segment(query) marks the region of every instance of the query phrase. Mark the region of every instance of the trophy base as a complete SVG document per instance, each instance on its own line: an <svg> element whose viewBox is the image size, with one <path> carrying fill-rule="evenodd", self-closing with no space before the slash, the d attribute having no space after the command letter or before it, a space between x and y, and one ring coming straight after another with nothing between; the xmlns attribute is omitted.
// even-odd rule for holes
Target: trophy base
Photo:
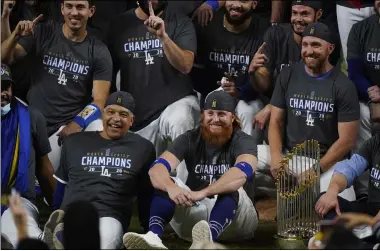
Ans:
<svg viewBox="0 0 380 251"><path fill-rule="evenodd" d="M296 249L297 250L303 250L307 249L309 238L291 237L286 237L275 234L277 235L274 236L276 245L278 248L279 249L292 250Z"/></svg>

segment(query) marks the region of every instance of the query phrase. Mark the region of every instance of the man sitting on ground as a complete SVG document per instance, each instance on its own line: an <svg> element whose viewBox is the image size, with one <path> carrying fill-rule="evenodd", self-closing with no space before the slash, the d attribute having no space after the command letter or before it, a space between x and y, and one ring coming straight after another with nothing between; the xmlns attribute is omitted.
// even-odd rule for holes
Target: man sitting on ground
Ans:
<svg viewBox="0 0 380 251"><path fill-rule="evenodd" d="M163 234L165 224L169 222L179 237L186 240L193 240L193 247L200 247L199 243L206 245L217 240L230 240L249 239L253 237L258 223L258 216L253 204L242 187L248 180L252 179L257 164L256 151L256 145L253 138L240 130L240 122L234 114L236 106L234 98L225 91L216 91L209 94L206 98L201 126L178 137L160 157L153 163L149 173L153 185L156 189L150 210L149 232L143 235L135 233L126 233L122 239L127 249L167 249L162 243L160 238ZM171 170L176 168L183 159L185 161L189 174L185 185L180 179L170 177Z"/></svg>

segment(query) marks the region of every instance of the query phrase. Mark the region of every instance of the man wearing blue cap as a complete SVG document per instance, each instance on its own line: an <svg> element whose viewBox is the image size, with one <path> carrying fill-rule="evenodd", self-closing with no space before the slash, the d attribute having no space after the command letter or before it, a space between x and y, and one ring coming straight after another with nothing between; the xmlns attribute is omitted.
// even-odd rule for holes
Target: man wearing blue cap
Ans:
<svg viewBox="0 0 380 251"><path fill-rule="evenodd" d="M38 238L41 232L38 226L38 211L36 205L35 177L37 177L43 193L49 204L52 199L56 183L53 177L53 168L48 156L51 149L48 138L45 119L41 113L29 107L13 95L11 87L15 84L12 79L10 70L6 65L2 65L1 68L1 191L2 195L1 206L1 222L2 224L1 233L7 236L15 248L19 240L17 230L11 211L8 209L6 198L14 188L21 196L21 202L27 215L28 226L27 231L30 237Z"/></svg>
<svg viewBox="0 0 380 251"><path fill-rule="evenodd" d="M255 142L253 138L240 130L240 122L234 113L236 106L234 98L225 91L215 91L208 95L205 102L201 125L197 128L179 136L159 158L152 164L149 173L155 192L150 209L149 233L145 234L130 233L124 234L123 241L127 249L167 249L162 243L160 238L163 234L165 225L169 222L179 237L193 242L193 248L209 244L217 240L239 240L252 238L258 223L258 217L254 205L244 190L243 185L249 180L254 179L254 172L257 165L257 151ZM170 177L171 171L178 167L182 160L184 160L189 174L184 184L179 178Z"/></svg>
<svg viewBox="0 0 380 251"><path fill-rule="evenodd" d="M347 157L350 152L355 145L360 115L357 95L354 84L341 72L339 68L334 68L329 61L329 57L334 49L334 41L328 27L321 23L314 23L307 26L302 35L302 57L303 61L286 68L280 74L277 80L271 102L272 107L269 130L269 146L264 155L271 169L272 174L275 178L279 169L283 151L290 150L297 145L309 140L315 140L319 143L321 158L319 163L321 170L321 191L326 191L337 162ZM354 200L355 196L352 187L341 195L349 200ZM298 174L299 170L291 170Z"/></svg>
<svg viewBox="0 0 380 251"><path fill-rule="evenodd" d="M86 200L92 202L98 212L100 220L101 249L117 249L121 248L123 231L128 228L132 213L133 202L136 196L139 200L140 218L143 227L147 230L152 189L147 170L156 157L155 149L152 143L138 135L128 131L134 122L135 102L131 95L125 92L115 92L108 97L102 114L103 132L80 132L64 138L60 165L54 176L58 182L53 204L54 209L61 208L53 213L64 211L70 203L79 200ZM56 248L62 247L61 240L56 238L63 227L60 222L55 229L56 234L54 238Z"/></svg>

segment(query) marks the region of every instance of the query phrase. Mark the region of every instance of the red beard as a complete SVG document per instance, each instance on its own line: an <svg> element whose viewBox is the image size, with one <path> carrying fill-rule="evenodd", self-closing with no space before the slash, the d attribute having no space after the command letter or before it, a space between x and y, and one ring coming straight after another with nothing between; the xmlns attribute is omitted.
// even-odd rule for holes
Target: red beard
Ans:
<svg viewBox="0 0 380 251"><path fill-rule="evenodd" d="M203 138L209 145L214 146L221 146L228 142L232 136L233 128L232 126L228 127L227 127L223 125L222 127L222 131L217 133L213 132L210 131L209 125L204 122L202 122L201 129L202 136Z"/></svg>

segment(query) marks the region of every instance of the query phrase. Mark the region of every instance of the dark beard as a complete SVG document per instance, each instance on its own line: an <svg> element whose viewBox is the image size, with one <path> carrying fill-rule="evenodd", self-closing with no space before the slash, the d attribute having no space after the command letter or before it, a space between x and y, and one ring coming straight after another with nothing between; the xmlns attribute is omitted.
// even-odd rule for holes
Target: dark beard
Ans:
<svg viewBox="0 0 380 251"><path fill-rule="evenodd" d="M154 14L157 15L167 7L168 2L165 0L160 0L156 8L154 8ZM150 16L149 9L149 4L148 0L139 0L138 2L140 7L146 15Z"/></svg>
<svg viewBox="0 0 380 251"><path fill-rule="evenodd" d="M233 129L233 127L224 127L223 125L223 129L221 133L214 133L209 130L209 125L207 125L203 122L202 121L201 130L202 136L203 138L206 142L207 143L212 146L218 146L218 147L222 146L230 140L232 135Z"/></svg>
<svg viewBox="0 0 380 251"><path fill-rule="evenodd" d="M228 10L226 8L225 11L225 16L228 23L232 25L238 26L243 24L251 15L252 11L249 11L241 16L239 19L232 19L230 15Z"/></svg>
<svg viewBox="0 0 380 251"><path fill-rule="evenodd" d="M291 25L293 32L297 34L298 35L302 36L302 33L304 32L296 32L294 28L293 23ZM299 25L305 26L303 27L306 28L308 24L304 25L306 23L303 23Z"/></svg>

